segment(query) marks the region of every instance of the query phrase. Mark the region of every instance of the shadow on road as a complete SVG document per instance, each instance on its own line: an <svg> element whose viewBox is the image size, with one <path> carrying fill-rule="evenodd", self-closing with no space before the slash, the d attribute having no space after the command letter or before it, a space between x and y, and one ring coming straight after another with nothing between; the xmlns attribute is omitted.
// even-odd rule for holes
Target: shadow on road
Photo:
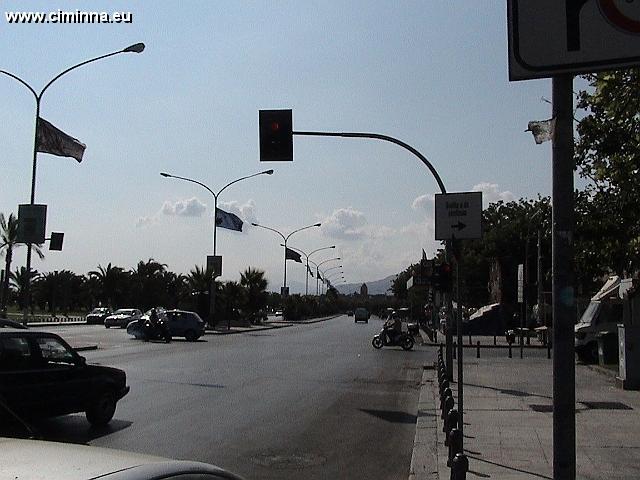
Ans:
<svg viewBox="0 0 640 480"><path fill-rule="evenodd" d="M415 424L417 421L417 415L415 415L400 411L388 410L360 409L360 411L369 414L386 421L393 423L398 423Z"/></svg>

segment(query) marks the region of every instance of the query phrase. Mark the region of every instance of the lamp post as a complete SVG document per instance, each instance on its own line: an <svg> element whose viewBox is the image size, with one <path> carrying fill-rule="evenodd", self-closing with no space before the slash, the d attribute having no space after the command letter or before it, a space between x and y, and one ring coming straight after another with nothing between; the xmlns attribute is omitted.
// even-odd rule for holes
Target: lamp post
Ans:
<svg viewBox="0 0 640 480"><path fill-rule="evenodd" d="M298 252L305 256L306 260L307 273L306 277L305 288L305 295L308 295L308 278L311 271L309 266L311 254L312 255L317 252L328 249L334 249L337 247L334 245L317 249L308 254L307 254L302 250L298 248L289 246L289 248Z"/></svg>
<svg viewBox="0 0 640 480"><path fill-rule="evenodd" d="M216 256L216 244L217 222L217 210L218 197L225 189L231 185L246 179L265 174L268 175L272 175L274 171L272 169L239 178L228 183L220 189L217 193L202 182L192 179L171 174L165 172L161 172L160 175L166 178L172 178L189 182L194 183L201 186L211 193L214 198L214 222L213 233L213 255ZM210 323L213 327L215 323L215 284L216 272L213 272L212 275L210 289ZM230 319L229 317L227 327L230 328Z"/></svg>
<svg viewBox="0 0 640 480"><path fill-rule="evenodd" d="M329 259L319 263L316 266L317 287L316 295L319 295L319 274L320 272L319 267L325 263L327 263L331 261L337 261L341 260L341 257L334 257L336 258ZM324 273L323 276L324 278Z"/></svg>
<svg viewBox="0 0 640 480"><path fill-rule="evenodd" d="M32 206L35 202L36 171L37 167L37 147L38 121L40 117L40 110L42 98L46 90L58 79L69 72L87 64L123 53L141 53L145 48L144 43L137 43L124 49L103 55L81 62L66 69L54 77L43 87L39 93L30 85L27 82L16 75L0 69L0 73L10 77L14 79L23 85L33 94L36 103L32 166L30 203ZM30 273L32 250L31 242L27 246L26 268L27 272L26 280L27 282L27 298L28 306L31 307L30 282Z"/></svg>
<svg viewBox="0 0 640 480"><path fill-rule="evenodd" d="M253 226L262 228L273 232L281 236L284 242L284 271L283 288L282 293L284 294L286 287L286 274L287 270L286 263L287 257L286 259L287 243L288 239L294 234L303 230L315 227L320 227L322 223L318 223L302 227L293 231L286 236L277 230L256 223L252 223Z"/></svg>
<svg viewBox="0 0 640 480"><path fill-rule="evenodd" d="M246 179L261 175L272 175L275 171L271 169L239 178L228 183L224 186L216 193L213 190L203 183L196 180L171 174L163 172L159 174L166 178L171 178L183 180L197 184L201 186L211 193L214 198L214 217L213 254L216 255L216 242L217 220L217 204L219 195L228 187L231 185Z"/></svg>

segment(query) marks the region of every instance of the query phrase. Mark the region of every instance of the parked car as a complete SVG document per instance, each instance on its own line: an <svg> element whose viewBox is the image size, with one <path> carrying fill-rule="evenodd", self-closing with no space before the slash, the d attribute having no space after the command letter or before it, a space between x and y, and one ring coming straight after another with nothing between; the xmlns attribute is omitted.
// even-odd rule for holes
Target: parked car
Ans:
<svg viewBox="0 0 640 480"><path fill-rule="evenodd" d="M106 328L115 327L126 328L131 321L139 319L142 315L142 312L138 309L118 309L112 314L107 316L104 320L104 324Z"/></svg>
<svg viewBox="0 0 640 480"><path fill-rule="evenodd" d="M347 312L347 316L351 316L350 317L354 315L354 312L352 310L348 310Z"/></svg>
<svg viewBox="0 0 640 480"><path fill-rule="evenodd" d="M111 309L106 307L99 307L93 309L85 318L87 324L104 324L104 319L112 313Z"/></svg>
<svg viewBox="0 0 640 480"><path fill-rule="evenodd" d="M188 341L196 341L204 334L205 328L205 323L197 313L189 311L175 310L164 311L163 309L157 309L158 318L167 321L170 333L172 337L183 337ZM142 326L149 317L151 311L148 311L138 319L130 322L127 328L127 333L133 336L137 339L143 339L143 333Z"/></svg>
<svg viewBox="0 0 640 480"><path fill-rule="evenodd" d="M50 480L87 480L91 479L112 480L154 480L158 479L241 480L241 478L216 466L199 462L173 460L165 458L124 451L91 446L35 440L8 438L0 438L0 463L2 467L2 477L14 479L43 478Z"/></svg>
<svg viewBox="0 0 640 480"><path fill-rule="evenodd" d="M361 308L356 308L354 314L354 323L356 323L360 321L365 321L363 322L368 323L368 319L370 318L370 315L366 308L365 308L359 307Z"/></svg>
<svg viewBox="0 0 640 480"><path fill-rule="evenodd" d="M85 411L87 419L91 424L99 426L106 425L113 417L117 402L129 392L124 371L114 368L87 364L85 358L81 356L60 337L52 333L27 329L1 328L0 333L0 417L4 417L17 415L21 418L58 416Z"/></svg>

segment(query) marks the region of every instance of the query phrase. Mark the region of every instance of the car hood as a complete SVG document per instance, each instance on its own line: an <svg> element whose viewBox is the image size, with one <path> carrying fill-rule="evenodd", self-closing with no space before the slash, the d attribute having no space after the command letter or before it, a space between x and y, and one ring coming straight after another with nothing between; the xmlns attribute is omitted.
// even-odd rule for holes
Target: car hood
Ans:
<svg viewBox="0 0 640 480"><path fill-rule="evenodd" d="M134 478L152 478L169 476L177 471L189 471L193 473L215 473L222 478L236 479L240 478L215 466L197 462L175 461L160 457L98 447L34 440L25 440L0 437L0 461L3 478L38 480L87 480L99 478L116 480Z"/></svg>

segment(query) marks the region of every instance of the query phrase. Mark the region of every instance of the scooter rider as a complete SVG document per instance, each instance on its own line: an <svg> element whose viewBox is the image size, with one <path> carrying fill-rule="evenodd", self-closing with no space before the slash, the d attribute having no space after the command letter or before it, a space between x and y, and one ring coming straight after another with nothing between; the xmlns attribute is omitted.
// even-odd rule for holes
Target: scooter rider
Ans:
<svg viewBox="0 0 640 480"><path fill-rule="evenodd" d="M395 311L391 313L391 318L385 322L385 332L387 336L388 343L395 343L399 337L402 331L402 321L398 315Z"/></svg>

